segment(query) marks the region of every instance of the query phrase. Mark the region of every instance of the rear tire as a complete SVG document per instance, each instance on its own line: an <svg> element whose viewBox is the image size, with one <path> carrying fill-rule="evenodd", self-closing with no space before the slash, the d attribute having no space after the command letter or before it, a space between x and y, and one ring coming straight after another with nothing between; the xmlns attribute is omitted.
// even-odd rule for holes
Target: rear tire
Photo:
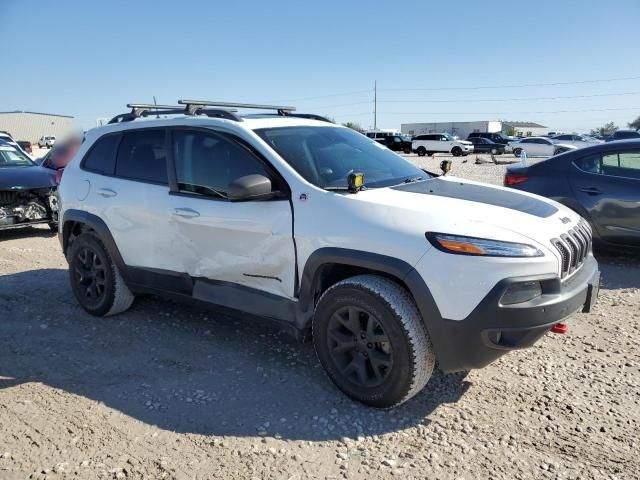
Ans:
<svg viewBox="0 0 640 480"><path fill-rule="evenodd" d="M419 147L416 151L416 153L420 156L425 156L427 153L426 149L423 147Z"/></svg>
<svg viewBox="0 0 640 480"><path fill-rule="evenodd" d="M411 398L425 386L431 376L435 363L435 355L423 321L413 300L405 289L391 280L374 275L361 275L341 281L329 288L322 296L317 305L312 325L314 346L318 357L328 376L339 389L352 399L377 408L393 407Z"/></svg>
<svg viewBox="0 0 640 480"><path fill-rule="evenodd" d="M111 316L127 310L132 304L135 297L126 285L118 269L100 240L93 233L83 233L76 238L69 249L68 256L70 281L73 292L80 305L90 314L96 316Z"/></svg>

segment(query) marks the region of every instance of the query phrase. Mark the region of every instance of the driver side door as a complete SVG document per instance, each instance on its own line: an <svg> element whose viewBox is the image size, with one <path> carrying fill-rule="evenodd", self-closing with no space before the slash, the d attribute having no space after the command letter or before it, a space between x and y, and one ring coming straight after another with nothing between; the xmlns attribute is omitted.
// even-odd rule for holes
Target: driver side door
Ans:
<svg viewBox="0 0 640 480"><path fill-rule="evenodd" d="M292 232L293 218L287 185L274 169L245 142L229 134L208 129L174 128L171 132L171 155L169 208L164 236L159 241L164 247L163 263L158 268L187 274L196 281L196 293L199 280L209 283L238 285L292 299L294 294L295 254ZM241 177L255 174L263 175L272 181L272 190L282 193L271 198L258 200L232 201L224 196L233 181Z"/></svg>

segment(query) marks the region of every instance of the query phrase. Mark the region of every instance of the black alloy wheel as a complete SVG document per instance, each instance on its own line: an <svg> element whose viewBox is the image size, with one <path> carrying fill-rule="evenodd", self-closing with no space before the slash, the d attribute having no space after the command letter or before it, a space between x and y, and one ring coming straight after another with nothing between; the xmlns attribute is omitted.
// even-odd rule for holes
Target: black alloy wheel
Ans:
<svg viewBox="0 0 640 480"><path fill-rule="evenodd" d="M95 250L87 246L85 246L76 252L73 264L73 274L78 291L83 295L85 304L89 307L94 307L103 302L106 294L107 270L108 266L104 262L100 255Z"/></svg>
<svg viewBox="0 0 640 480"><path fill-rule="evenodd" d="M327 340L331 358L340 372L358 387L372 388L381 385L388 376L393 366L393 351L391 343L379 320L365 309L355 306L346 306L334 312L329 321Z"/></svg>

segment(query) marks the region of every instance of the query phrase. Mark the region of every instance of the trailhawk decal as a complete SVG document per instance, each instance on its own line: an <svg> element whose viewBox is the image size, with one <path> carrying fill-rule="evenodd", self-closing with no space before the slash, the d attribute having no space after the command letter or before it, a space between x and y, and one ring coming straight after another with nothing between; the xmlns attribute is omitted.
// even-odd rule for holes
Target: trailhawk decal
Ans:
<svg viewBox="0 0 640 480"><path fill-rule="evenodd" d="M446 197L493 205L518 211L546 219L558 212L557 208L544 201L514 192L497 189L492 187L444 180L436 178L426 181L406 184L393 187L393 189L407 192Z"/></svg>

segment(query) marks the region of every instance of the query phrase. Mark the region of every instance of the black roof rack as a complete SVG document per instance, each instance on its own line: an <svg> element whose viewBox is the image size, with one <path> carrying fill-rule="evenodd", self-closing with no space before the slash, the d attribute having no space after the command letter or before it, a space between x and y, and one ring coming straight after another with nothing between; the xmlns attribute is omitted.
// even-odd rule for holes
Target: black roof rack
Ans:
<svg viewBox="0 0 640 480"><path fill-rule="evenodd" d="M127 104L127 107L132 109L130 112L117 115L110 120L109 124L135 120L137 118L158 114L171 115L205 115L210 117L223 118L236 121L243 121L238 116L234 115L235 109L209 109L201 108L189 109L182 105L168 105L146 104Z"/></svg>
<svg viewBox="0 0 640 480"><path fill-rule="evenodd" d="M186 115L205 115L210 117L221 118L241 122L242 118L234 114L238 108L272 110L276 110L278 115L283 116L299 116L303 118L315 118L329 121L321 117L308 114L292 114L291 112L295 111L295 107L289 106L262 105L252 104L191 100L179 100L177 105L139 104L130 103L126 105L132 111L117 115L110 120L109 124L135 120L137 118L158 114L171 115L181 114ZM223 107L221 108L205 108L207 107Z"/></svg>
<svg viewBox="0 0 640 480"><path fill-rule="evenodd" d="M212 107L235 108L271 110L276 110L280 116L285 116L296 110L296 108L291 106L264 105L260 104L255 104L235 103L214 101L198 100L186 100L180 99L178 103L187 106L187 109L193 109L199 107Z"/></svg>

